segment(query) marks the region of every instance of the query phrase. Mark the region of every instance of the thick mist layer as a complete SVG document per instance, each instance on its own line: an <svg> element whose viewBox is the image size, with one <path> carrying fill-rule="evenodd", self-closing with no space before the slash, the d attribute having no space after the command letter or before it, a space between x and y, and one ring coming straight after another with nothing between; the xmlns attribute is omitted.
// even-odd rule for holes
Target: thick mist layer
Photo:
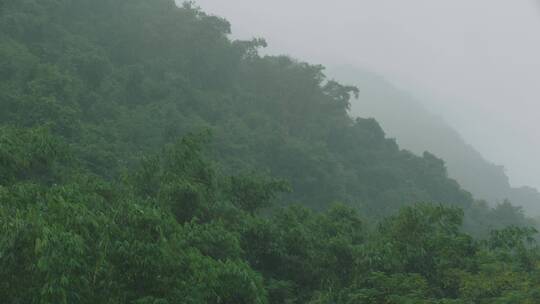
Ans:
<svg viewBox="0 0 540 304"><path fill-rule="evenodd" d="M537 122L540 72L540 15L534 1L479 0L438 1L417 0L409 1L364 1L342 0L332 2L303 0L289 1L238 0L232 1L200 0L196 2L207 11L226 17L233 23L233 36L241 38L258 36L266 38L270 46L267 51L271 53L286 53L296 57L332 66L345 64L366 67L377 72L428 103L427 108L442 116L488 159L506 167L513 185L532 185L540 188L540 163L535 161L540 152L539 136L540 126Z"/></svg>

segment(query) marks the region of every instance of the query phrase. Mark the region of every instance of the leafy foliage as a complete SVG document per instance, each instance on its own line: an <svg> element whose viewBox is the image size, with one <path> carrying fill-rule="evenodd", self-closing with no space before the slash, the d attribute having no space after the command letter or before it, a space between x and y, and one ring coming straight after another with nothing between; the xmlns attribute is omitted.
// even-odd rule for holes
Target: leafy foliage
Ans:
<svg viewBox="0 0 540 304"><path fill-rule="evenodd" d="M256 49L265 45L264 40L230 41L228 21L204 13L188 4L178 8L169 0L5 0L0 2L0 269L0 299L7 303L383 303L534 303L538 302L539 255L532 237L535 231L523 226L523 214L508 202L492 210L479 202L447 176L444 162L428 152L421 157L400 149L373 119L352 119L348 116L349 100L359 90L325 78L323 67L302 63L286 57L261 57ZM497 221L507 228L491 231ZM463 227L484 240L466 234Z"/></svg>

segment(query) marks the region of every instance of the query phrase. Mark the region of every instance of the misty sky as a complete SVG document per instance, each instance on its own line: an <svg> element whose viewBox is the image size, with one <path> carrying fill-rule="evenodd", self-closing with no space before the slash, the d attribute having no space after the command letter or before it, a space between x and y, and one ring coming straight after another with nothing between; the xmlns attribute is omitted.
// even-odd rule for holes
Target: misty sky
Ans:
<svg viewBox="0 0 540 304"><path fill-rule="evenodd" d="M290 55L314 63L321 63L327 66L349 64L375 71L429 103L428 107L434 112L441 115L490 161L506 166L512 185L532 185L540 188L540 123L537 116L540 112L540 11L533 0L337 0L331 1L303 0L199 0L195 2L209 13L225 17L233 24L233 38L264 37L270 45L266 52Z"/></svg>

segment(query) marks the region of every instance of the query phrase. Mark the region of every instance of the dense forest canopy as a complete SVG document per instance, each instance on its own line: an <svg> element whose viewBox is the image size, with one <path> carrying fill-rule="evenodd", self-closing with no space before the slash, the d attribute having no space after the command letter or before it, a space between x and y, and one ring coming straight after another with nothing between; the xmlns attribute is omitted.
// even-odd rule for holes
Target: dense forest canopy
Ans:
<svg viewBox="0 0 540 304"><path fill-rule="evenodd" d="M494 209L476 200L447 175L444 161L429 152L420 157L399 148L373 119L349 117L350 100L361 90L326 78L323 67L284 57L259 56L257 50L265 45L264 40L234 41L229 38L230 28L228 21L204 13L189 3L179 7L169 0L4 0L0 1L0 280L0 297L6 303L450 303L537 303L540 299L540 261L533 228L519 209L506 202Z"/></svg>

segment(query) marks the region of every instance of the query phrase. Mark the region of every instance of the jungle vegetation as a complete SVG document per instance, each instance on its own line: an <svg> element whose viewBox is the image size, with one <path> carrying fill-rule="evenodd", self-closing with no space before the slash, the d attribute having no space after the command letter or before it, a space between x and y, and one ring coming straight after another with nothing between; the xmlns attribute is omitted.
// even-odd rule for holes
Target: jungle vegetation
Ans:
<svg viewBox="0 0 540 304"><path fill-rule="evenodd" d="M540 303L540 259L533 223L508 201L492 209L448 178L444 161L429 153L419 156L399 148L374 119L350 118L350 101L362 88L343 85L326 77L322 66L305 63L285 56L261 56L257 50L265 45L265 40L235 41L229 38L230 24L224 19L207 14L188 2L179 8L170 0L0 0L0 299L2 303L123 303L146 304L199 303L322 303Z"/></svg>

